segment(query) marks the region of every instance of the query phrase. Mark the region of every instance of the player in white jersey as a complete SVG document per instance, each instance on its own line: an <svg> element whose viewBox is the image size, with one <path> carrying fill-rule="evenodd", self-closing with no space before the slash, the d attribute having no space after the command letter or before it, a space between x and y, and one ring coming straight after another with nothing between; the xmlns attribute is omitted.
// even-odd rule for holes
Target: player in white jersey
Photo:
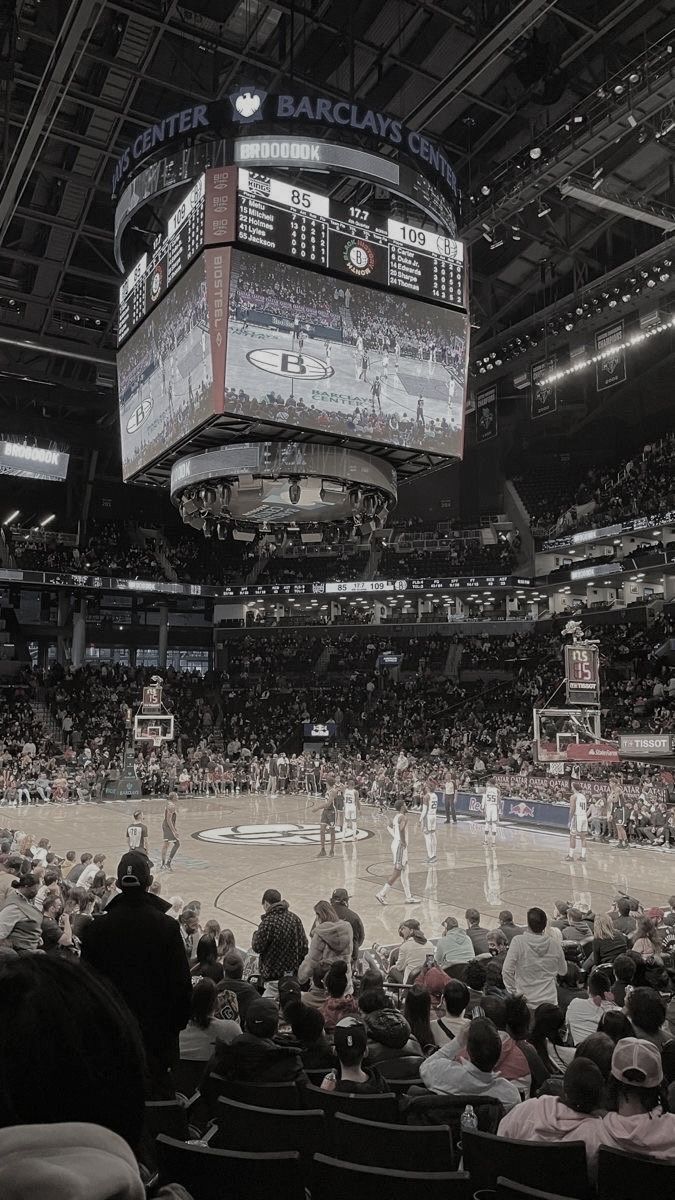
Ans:
<svg viewBox="0 0 675 1200"><path fill-rule="evenodd" d="M395 815L389 831L392 838L392 846L393 870L392 874L380 891L376 893L376 898L380 904L385 905L387 895L399 878L403 887L406 903L418 903L419 899L413 896L410 889L408 867L408 820L406 802L402 799L395 802Z"/></svg>
<svg viewBox="0 0 675 1200"><path fill-rule="evenodd" d="M343 843L350 837L355 841L357 837L357 821L360 810L360 804L357 791L352 782L350 780L344 790L343 833Z"/></svg>
<svg viewBox="0 0 675 1200"><path fill-rule="evenodd" d="M422 810L420 818L420 826L423 832L427 854L427 862L431 864L435 863L437 858L437 812L438 800L436 791L432 790L434 785L429 780L429 790L422 794Z"/></svg>
<svg viewBox="0 0 675 1200"><path fill-rule="evenodd" d="M499 789L493 785L488 785L485 789L481 802L484 816L484 842L487 846L490 834L492 838L492 845L496 844L497 829L499 818Z"/></svg>
<svg viewBox="0 0 675 1200"><path fill-rule="evenodd" d="M574 853L578 836L581 842L580 860L584 861L586 857L586 839L588 832L588 802L587 797L581 790L579 784L573 782L570 800L569 820L570 838L570 846L569 853L564 861L574 861Z"/></svg>

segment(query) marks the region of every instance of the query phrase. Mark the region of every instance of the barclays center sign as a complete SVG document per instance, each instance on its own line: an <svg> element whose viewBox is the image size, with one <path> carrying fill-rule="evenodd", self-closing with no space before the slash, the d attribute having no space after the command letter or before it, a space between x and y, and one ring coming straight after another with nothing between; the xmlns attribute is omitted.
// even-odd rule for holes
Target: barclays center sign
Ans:
<svg viewBox="0 0 675 1200"><path fill-rule="evenodd" d="M459 189L454 170L440 147L420 132L410 128L397 118L354 102L326 97L267 92L252 86L243 86L221 101L193 106L171 114L140 131L117 159L113 173L112 188L114 195L130 173L145 160L179 138L235 136L245 126L268 127L273 130L308 127L326 132L345 131L391 145L426 174L451 198L453 205L459 201Z"/></svg>

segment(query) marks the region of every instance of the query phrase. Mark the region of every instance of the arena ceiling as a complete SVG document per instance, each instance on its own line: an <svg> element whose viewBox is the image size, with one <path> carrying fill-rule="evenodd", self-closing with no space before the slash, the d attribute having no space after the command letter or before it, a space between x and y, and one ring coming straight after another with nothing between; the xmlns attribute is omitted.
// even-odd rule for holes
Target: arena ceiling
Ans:
<svg viewBox="0 0 675 1200"><path fill-rule="evenodd" d="M0 190L0 424L2 431L58 439L83 456L98 451L98 471L119 477L115 407L114 334L118 276L112 254L113 209L110 194L111 167L120 148L155 119L191 103L219 98L241 82L273 87L294 84L390 111L443 142L466 193L462 233L471 247L473 356L562 301L601 286L607 273L662 253L672 201L672 154L675 141L675 66L668 41L673 23L669 0L482 0L357 0L186 0L0 0L0 104L3 174ZM632 214L596 206L604 194L622 197ZM561 196L561 183L578 183L574 195Z"/></svg>

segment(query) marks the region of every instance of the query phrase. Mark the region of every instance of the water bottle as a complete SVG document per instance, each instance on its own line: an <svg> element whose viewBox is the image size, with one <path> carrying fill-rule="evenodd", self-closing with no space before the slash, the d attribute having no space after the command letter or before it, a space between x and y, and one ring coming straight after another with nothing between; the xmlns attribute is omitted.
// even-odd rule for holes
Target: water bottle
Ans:
<svg viewBox="0 0 675 1200"><path fill-rule="evenodd" d="M461 1116L460 1123L462 1133L467 1132L473 1132L477 1130L478 1126L478 1119L473 1106L467 1104Z"/></svg>

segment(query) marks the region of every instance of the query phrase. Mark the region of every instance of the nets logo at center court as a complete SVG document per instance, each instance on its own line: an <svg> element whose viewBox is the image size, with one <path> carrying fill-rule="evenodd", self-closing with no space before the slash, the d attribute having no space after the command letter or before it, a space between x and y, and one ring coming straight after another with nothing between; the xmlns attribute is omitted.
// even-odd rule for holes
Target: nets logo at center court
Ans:
<svg viewBox="0 0 675 1200"><path fill-rule="evenodd" d="M240 825L232 827L212 828L197 832L192 835L195 839L223 845L273 846L277 847L315 845L320 843L320 826L316 824L289 824L249 825ZM374 836L371 830L358 829L355 840L365 840ZM348 843L353 839L344 837L341 831L336 833L336 840Z"/></svg>
<svg viewBox="0 0 675 1200"><path fill-rule="evenodd" d="M325 379L333 375L333 368L326 363L314 357L298 353L273 349L261 349L247 352L246 358L251 364L268 373L289 378L299 378L311 380Z"/></svg>

